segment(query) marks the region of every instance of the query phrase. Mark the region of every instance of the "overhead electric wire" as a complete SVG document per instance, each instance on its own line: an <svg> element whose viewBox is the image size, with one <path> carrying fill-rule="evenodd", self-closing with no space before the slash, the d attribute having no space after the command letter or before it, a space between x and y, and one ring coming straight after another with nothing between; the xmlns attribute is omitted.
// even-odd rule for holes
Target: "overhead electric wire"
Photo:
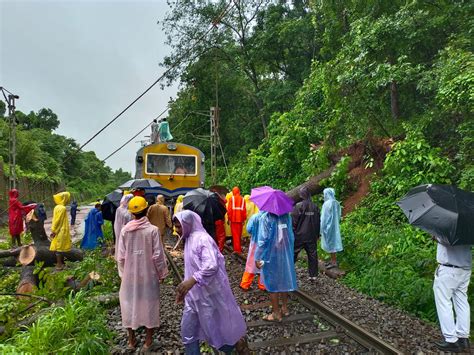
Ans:
<svg viewBox="0 0 474 355"><path fill-rule="evenodd" d="M128 140L122 145L113 152L107 156L107 157L102 160L104 162L107 160L119 151L128 144L139 135L152 124L154 120L156 120L162 116L162 115L168 111L169 107L168 105L156 118L149 123L142 129L138 132L132 137Z"/></svg>
<svg viewBox="0 0 474 355"><path fill-rule="evenodd" d="M61 164L64 164L77 154L88 144L119 118L132 106L138 101L147 93L159 82L173 69L179 65L182 61L190 52L196 48L199 43L203 40L228 12L234 5L234 0L230 0L229 2L222 12L216 18L212 20L212 24L210 26L195 42L183 55L179 58L157 79L136 98L128 105L117 115L98 131L75 151L67 157ZM30 188L31 189L40 182L36 180ZM1 212L0 211L0 215L1 215L8 211L10 207ZM130 142L127 142L121 147L116 151L118 152L121 149ZM117 152L112 152L113 153L106 158L107 159ZM140 132L140 133L144 131L151 123ZM7 89L1 88L6 91L11 94ZM19 198L21 194L19 191ZM199 54L195 56L196 58Z"/></svg>
<svg viewBox="0 0 474 355"><path fill-rule="evenodd" d="M81 145L73 155L77 154L81 150L101 133L114 122L124 113L139 100L159 82L173 69L179 65L185 57L191 53L197 46L210 32L215 26L227 13L231 9L231 3L233 7L233 1L231 0L226 7L217 18L213 19L212 23L205 33L201 35L189 49L180 57L156 80L143 92L126 107L117 115L110 121L83 144Z"/></svg>

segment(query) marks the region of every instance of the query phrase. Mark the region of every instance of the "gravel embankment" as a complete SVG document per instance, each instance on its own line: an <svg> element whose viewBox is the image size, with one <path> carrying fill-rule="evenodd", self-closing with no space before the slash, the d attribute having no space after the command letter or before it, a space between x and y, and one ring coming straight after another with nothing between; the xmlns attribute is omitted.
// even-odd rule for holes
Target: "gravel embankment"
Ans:
<svg viewBox="0 0 474 355"><path fill-rule="evenodd" d="M324 275L320 275L316 281L309 282L306 270L297 269L299 287L323 302L357 324L361 325L405 353L439 353L432 343L440 340L440 332L438 328L395 308L359 293ZM182 306L175 304L175 283L169 278L161 287L161 328L155 334L155 345L152 352L166 354L177 354L185 352L179 336ZM268 297L265 293L257 290L256 279L253 286L254 291L244 292L238 287L243 270L243 265L233 257L226 256L226 266L232 288L238 302L243 308L243 314L247 322L254 322L262 319L263 315L269 312ZM281 337L289 337L311 333L315 334L332 329L325 321L315 316L311 319L279 325L272 324L248 328L248 342L265 341ZM257 354L289 353L294 354L335 353L364 353L364 349L346 336L342 335L324 340L319 343L292 345L281 348L266 347L258 350ZM127 353L126 333L120 325L120 308L118 307L109 311L109 326L117 332L113 354ZM292 314L308 313L308 310L291 297L289 307ZM173 253L173 257L181 269L183 264L180 251ZM144 329L137 331L140 346L144 341ZM248 306L254 304L254 308Z"/></svg>

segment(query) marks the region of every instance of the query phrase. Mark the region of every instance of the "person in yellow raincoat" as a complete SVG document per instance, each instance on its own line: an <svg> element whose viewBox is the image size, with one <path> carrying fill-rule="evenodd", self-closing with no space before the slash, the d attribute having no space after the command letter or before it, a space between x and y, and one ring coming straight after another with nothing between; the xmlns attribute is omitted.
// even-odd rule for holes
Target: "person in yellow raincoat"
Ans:
<svg viewBox="0 0 474 355"><path fill-rule="evenodd" d="M72 246L69 224L66 208L70 200L70 193L66 191L54 195L53 198L56 205L53 211L53 215L51 229L51 235L52 241L49 249L56 252L56 256L57 262L56 269L64 269L64 257L61 253L70 251Z"/></svg>
<svg viewBox="0 0 474 355"><path fill-rule="evenodd" d="M183 209L183 203L184 195L179 195L177 198L174 208L173 212L173 216L182 211ZM174 226L173 227L173 235L178 236Z"/></svg>
<svg viewBox="0 0 474 355"><path fill-rule="evenodd" d="M245 194L244 199L246 203L246 210L247 216L243 229L242 237L248 237L250 236L247 230L247 224L251 217L255 214L259 212L259 210L257 206L250 200L250 195L246 195Z"/></svg>
<svg viewBox="0 0 474 355"><path fill-rule="evenodd" d="M228 215L226 212L225 217L225 221L224 225L225 229L225 233L226 237L231 237L232 235L232 234L231 230L230 225L228 222ZM232 192L230 192L226 194L226 206L227 206L230 200L233 195Z"/></svg>

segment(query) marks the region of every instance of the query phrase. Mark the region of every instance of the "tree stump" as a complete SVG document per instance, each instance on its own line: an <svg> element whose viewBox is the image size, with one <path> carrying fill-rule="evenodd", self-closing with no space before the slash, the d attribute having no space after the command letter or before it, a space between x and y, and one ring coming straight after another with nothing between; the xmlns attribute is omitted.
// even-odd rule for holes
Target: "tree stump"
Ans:
<svg viewBox="0 0 474 355"><path fill-rule="evenodd" d="M33 292L36 288L38 284L38 277L34 273L35 266L23 266L22 268L19 285L18 286L16 290L16 293L29 293Z"/></svg>

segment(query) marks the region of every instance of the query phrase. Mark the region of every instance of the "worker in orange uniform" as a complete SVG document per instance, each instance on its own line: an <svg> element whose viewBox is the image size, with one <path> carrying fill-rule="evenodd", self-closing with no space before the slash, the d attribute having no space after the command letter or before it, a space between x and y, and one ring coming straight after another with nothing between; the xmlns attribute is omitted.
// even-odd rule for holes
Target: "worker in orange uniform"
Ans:
<svg viewBox="0 0 474 355"><path fill-rule="evenodd" d="M232 190L232 196L229 201L227 207L228 219L228 223L230 222L233 244L233 248L235 253L242 253L241 244L241 240L243 225L246 220L246 206L244 198L240 195L240 191L238 187L234 187Z"/></svg>

